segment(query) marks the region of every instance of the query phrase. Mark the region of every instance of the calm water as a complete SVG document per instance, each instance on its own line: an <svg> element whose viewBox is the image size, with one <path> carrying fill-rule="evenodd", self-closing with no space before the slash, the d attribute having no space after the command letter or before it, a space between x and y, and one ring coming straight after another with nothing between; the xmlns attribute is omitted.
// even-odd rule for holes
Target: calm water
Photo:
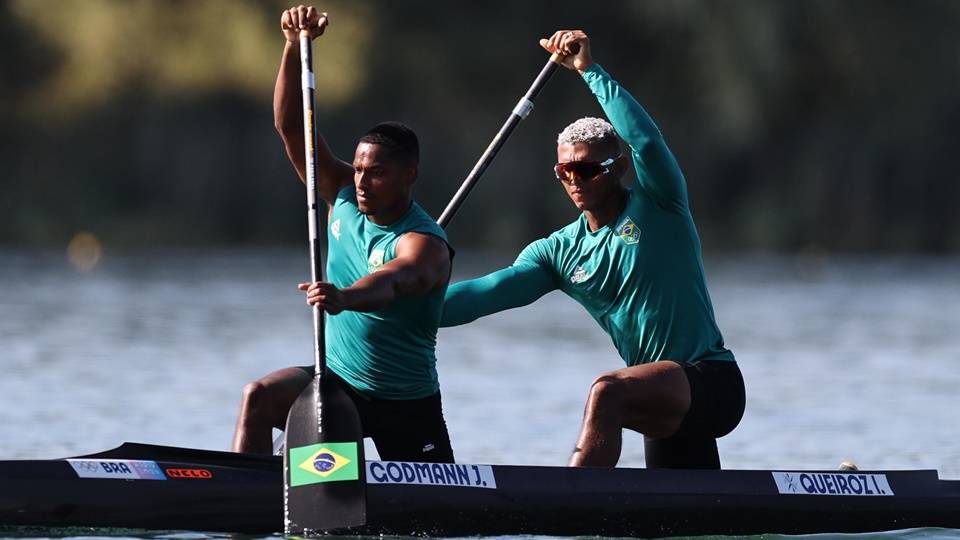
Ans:
<svg viewBox="0 0 960 540"><path fill-rule="evenodd" d="M107 254L92 272L76 272L59 253L0 252L0 459L58 457L101 450L129 441L218 449L228 448L242 384L276 368L311 362L312 332L309 313L294 285L308 274L301 250L220 251L166 252L143 256ZM726 468L831 468L851 459L864 468L934 468L947 478L960 478L960 431L955 420L960 401L960 259L823 258L707 256L709 283L721 329L737 356L747 383L747 413L737 431L720 441L721 456ZM441 331L438 349L446 415L458 461L563 465L579 428L583 400L592 377L622 365L609 341L583 309L558 292L529 307L496 315L467 326ZM471 277L510 261L491 254L458 258L457 278ZM642 437L626 433L622 466L643 466ZM108 532L29 530L0 530L0 536L104 536ZM883 536L894 538L960 538L958 530L924 529ZM203 538L201 534L150 534L150 538Z"/></svg>

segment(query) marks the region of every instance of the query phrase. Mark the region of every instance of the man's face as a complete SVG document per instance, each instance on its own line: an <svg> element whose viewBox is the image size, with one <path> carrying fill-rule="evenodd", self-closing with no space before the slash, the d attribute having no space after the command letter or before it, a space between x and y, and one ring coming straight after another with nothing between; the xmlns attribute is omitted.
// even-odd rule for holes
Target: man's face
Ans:
<svg viewBox="0 0 960 540"><path fill-rule="evenodd" d="M621 158L608 167L609 172L590 178L579 178L571 181L565 180L560 182L577 208L582 211L590 211L602 206L620 189L619 178L623 173ZM574 144L560 144L557 149L558 163L565 163L585 161L601 162L617 156L619 152L608 145L592 145L588 143L578 143Z"/></svg>
<svg viewBox="0 0 960 540"><path fill-rule="evenodd" d="M411 188L416 176L416 167L393 158L388 151L379 145L361 142L356 149L353 165L355 170L354 177L358 205L361 212L368 215L376 215L381 212L393 210L409 202Z"/></svg>

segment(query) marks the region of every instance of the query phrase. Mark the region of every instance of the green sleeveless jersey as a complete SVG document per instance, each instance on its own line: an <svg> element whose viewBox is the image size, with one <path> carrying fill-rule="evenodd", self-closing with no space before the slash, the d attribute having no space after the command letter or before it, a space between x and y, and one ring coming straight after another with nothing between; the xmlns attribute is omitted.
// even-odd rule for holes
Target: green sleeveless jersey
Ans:
<svg viewBox="0 0 960 540"><path fill-rule="evenodd" d="M359 391L383 399L416 399L430 396L439 390L435 355L436 335L447 283L425 295L399 298L382 310L371 312L344 311L336 315L326 315L326 354L329 368ZM381 226L369 220L358 208L355 187L349 186L339 192L328 222L328 245L327 280L340 288L347 287L395 258L397 244L402 235L411 232L430 234L447 241L445 233L415 201L405 215L390 225Z"/></svg>
<svg viewBox="0 0 960 540"><path fill-rule="evenodd" d="M635 99L596 64L582 74L615 129L628 145L637 176L621 214L599 230L591 231L584 215L567 226L527 246L512 266L484 277L452 285L447 294L441 326L459 325L490 313L529 304L547 292L559 289L581 304L610 336L627 366L667 359L685 363L701 360L734 360L733 354L726 349L715 319L705 280L699 237L688 206L685 179L657 127Z"/></svg>

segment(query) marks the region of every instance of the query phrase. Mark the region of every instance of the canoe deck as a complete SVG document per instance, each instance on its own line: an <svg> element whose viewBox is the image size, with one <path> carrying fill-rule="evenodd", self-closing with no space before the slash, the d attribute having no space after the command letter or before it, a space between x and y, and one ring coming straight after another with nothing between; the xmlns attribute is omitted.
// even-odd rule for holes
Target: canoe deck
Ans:
<svg viewBox="0 0 960 540"><path fill-rule="evenodd" d="M713 534L734 535L772 533L867 532L919 527L960 527L960 480L941 480L935 471L715 471L578 468L457 464L444 466L374 461L367 463L368 525L347 533L448 536L529 534L570 536L583 535L652 537ZM78 526L264 533L282 531L282 463L281 458L127 443L116 449L66 460L0 461L0 525Z"/></svg>

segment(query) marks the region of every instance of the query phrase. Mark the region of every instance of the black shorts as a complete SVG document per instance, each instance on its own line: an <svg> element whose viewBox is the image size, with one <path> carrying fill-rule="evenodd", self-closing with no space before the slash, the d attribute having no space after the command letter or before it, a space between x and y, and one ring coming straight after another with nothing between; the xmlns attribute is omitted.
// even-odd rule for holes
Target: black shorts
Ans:
<svg viewBox="0 0 960 540"><path fill-rule="evenodd" d="M342 387L355 404L362 424L364 436L372 438L381 460L441 463L454 463L454 457L447 428L443 417L440 391L426 398L406 400L389 400L377 398L361 393L328 368L326 376ZM314 366L303 366L303 370L313 377L315 373Z"/></svg>
<svg viewBox="0 0 960 540"><path fill-rule="evenodd" d="M739 423L743 415L745 406L745 393L742 375L735 361L714 361L706 360L683 365L690 387L691 403L688 411L676 433L668 438L660 439L645 438L645 460L648 468L720 469L716 439L730 433Z"/></svg>

